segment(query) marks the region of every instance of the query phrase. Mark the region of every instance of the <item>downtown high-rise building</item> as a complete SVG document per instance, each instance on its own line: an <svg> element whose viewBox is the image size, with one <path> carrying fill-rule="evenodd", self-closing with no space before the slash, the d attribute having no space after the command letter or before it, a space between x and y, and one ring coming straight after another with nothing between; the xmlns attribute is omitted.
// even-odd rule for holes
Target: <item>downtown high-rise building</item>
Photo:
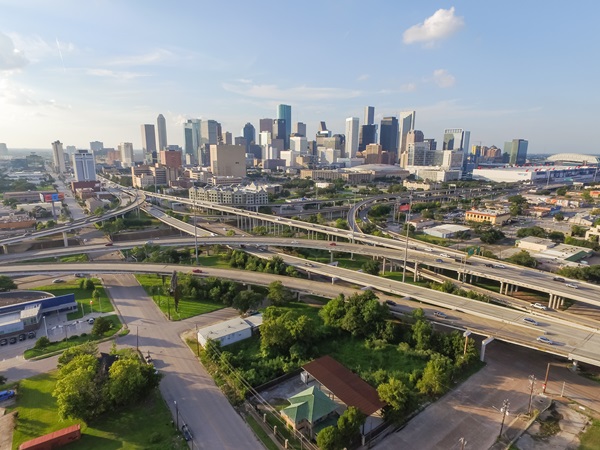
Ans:
<svg viewBox="0 0 600 450"><path fill-rule="evenodd" d="M186 158L194 163L199 163L198 155L200 144L200 123L201 123L199 119L188 119L184 126L184 154L187 156L182 159L186 160Z"/></svg>
<svg viewBox="0 0 600 450"><path fill-rule="evenodd" d="M367 106L365 107L364 118L364 124L367 125L373 125L374 123L374 107L372 106Z"/></svg>
<svg viewBox="0 0 600 450"><path fill-rule="evenodd" d="M59 140L52 142L53 160L55 171L57 173L62 174L66 172L65 154L64 153L63 145Z"/></svg>
<svg viewBox="0 0 600 450"><path fill-rule="evenodd" d="M266 132L272 133L273 119L269 118L264 118L259 120L259 133Z"/></svg>
<svg viewBox="0 0 600 450"><path fill-rule="evenodd" d="M291 133L292 123L292 109L290 105L280 104L277 111L277 119L285 121L285 132L284 136L285 148L288 149L289 147L289 138Z"/></svg>
<svg viewBox="0 0 600 450"><path fill-rule="evenodd" d="M284 149L289 148L289 142L286 138L286 123L285 119L274 119L272 126L272 139L279 139L283 141ZM286 145L287 142L287 147Z"/></svg>
<svg viewBox="0 0 600 450"><path fill-rule="evenodd" d="M158 150L161 151L167 149L168 146L167 139L166 121L163 115L159 114L157 118L157 122L158 144Z"/></svg>
<svg viewBox="0 0 600 450"><path fill-rule="evenodd" d="M202 120L200 126L200 148L197 156L199 163L203 166L210 166L211 162L211 157L210 146L219 144L221 133L221 126L216 120Z"/></svg>
<svg viewBox="0 0 600 450"><path fill-rule="evenodd" d="M295 122L292 129L292 133L296 136L305 137L307 136L307 133L306 124L301 122Z"/></svg>
<svg viewBox="0 0 600 450"><path fill-rule="evenodd" d="M469 151L470 132L459 128L452 129L445 129L444 134L443 147L442 151L451 151L455 153L460 153L460 155L450 157L451 156L445 156L442 166L446 166L454 168L458 165L457 163L459 156L460 156L462 163L460 164L461 168L465 169L468 159L464 157Z"/></svg>
<svg viewBox="0 0 600 450"><path fill-rule="evenodd" d="M355 117L349 117L346 120L345 134L346 133L345 151L344 158L355 158L358 150L359 144L359 118Z"/></svg>
<svg viewBox="0 0 600 450"><path fill-rule="evenodd" d="M154 125L150 124L141 124L142 142L142 146L144 158L144 161L149 164L155 164L158 160L155 129Z"/></svg>
<svg viewBox="0 0 600 450"><path fill-rule="evenodd" d="M382 147L383 151L385 151L396 154L398 151L399 125L398 119L395 117L389 116L391 117L385 117L381 120L380 129L380 143Z"/></svg>
<svg viewBox="0 0 600 450"><path fill-rule="evenodd" d="M91 142L90 143L90 150L93 152L91 153L100 152L104 149L104 145L103 142L99 141L93 141Z"/></svg>
<svg viewBox="0 0 600 450"><path fill-rule="evenodd" d="M406 137L409 132L415 129L415 125L416 111L404 111L400 113L399 128L399 152L402 153L406 152L406 146L407 144Z"/></svg>
<svg viewBox="0 0 600 450"><path fill-rule="evenodd" d="M134 160L133 143L123 142L118 145L118 149L120 154L121 165L126 168L134 166Z"/></svg>
<svg viewBox="0 0 600 450"><path fill-rule="evenodd" d="M234 177L238 177L242 178L246 176L246 169L245 148L242 146L221 144L219 145L209 145L211 173L215 176Z"/></svg>
<svg viewBox="0 0 600 450"><path fill-rule="evenodd" d="M242 132L242 136L246 139L246 145L248 146L254 143L256 143L256 131L254 126L250 123L246 123L243 128Z"/></svg>
<svg viewBox="0 0 600 450"><path fill-rule="evenodd" d="M77 182L84 181L96 181L96 166L93 152L89 152L86 150L77 150L72 156L72 164L74 172L74 177Z"/></svg>
<svg viewBox="0 0 600 450"><path fill-rule="evenodd" d="M504 148L504 152L509 154L509 164L514 165L524 165L527 159L528 141L521 139L512 139L514 140L505 143Z"/></svg>

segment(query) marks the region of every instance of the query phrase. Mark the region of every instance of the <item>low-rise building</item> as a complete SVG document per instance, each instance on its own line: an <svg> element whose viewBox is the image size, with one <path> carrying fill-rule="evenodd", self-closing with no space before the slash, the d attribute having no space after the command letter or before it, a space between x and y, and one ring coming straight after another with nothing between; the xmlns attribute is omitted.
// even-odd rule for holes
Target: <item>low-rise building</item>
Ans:
<svg viewBox="0 0 600 450"><path fill-rule="evenodd" d="M409 225L413 226L415 230L420 230L424 228L431 227L436 223L433 219L419 218L415 218L408 221Z"/></svg>
<svg viewBox="0 0 600 450"><path fill-rule="evenodd" d="M465 221L470 221L480 223L489 223L493 225L503 225L509 222L511 216L509 212L505 210L474 209L465 212Z"/></svg>
<svg viewBox="0 0 600 450"><path fill-rule="evenodd" d="M465 226L452 224L444 224L438 226L424 229L423 231L425 234L446 239L455 237L459 233L466 232L470 231L470 228Z"/></svg>
<svg viewBox="0 0 600 450"><path fill-rule="evenodd" d="M255 330L259 328L262 323L262 314L250 316L244 318L237 318L221 322L199 329L197 333L197 337L198 341L202 347L206 347L208 341L218 341L222 347L250 338Z"/></svg>
<svg viewBox="0 0 600 450"><path fill-rule="evenodd" d="M219 204L243 206L250 206L267 204L269 200L267 191L262 190L256 191L237 186L208 186L204 187L193 187L189 189L189 197L191 201L206 202L210 202Z"/></svg>
<svg viewBox="0 0 600 450"><path fill-rule="evenodd" d="M532 256L538 259L543 259L557 261L562 261L566 264L576 265L580 261L592 255L594 250L588 248L565 244L559 244L549 239L542 238L529 236L516 241L517 248L533 252Z"/></svg>

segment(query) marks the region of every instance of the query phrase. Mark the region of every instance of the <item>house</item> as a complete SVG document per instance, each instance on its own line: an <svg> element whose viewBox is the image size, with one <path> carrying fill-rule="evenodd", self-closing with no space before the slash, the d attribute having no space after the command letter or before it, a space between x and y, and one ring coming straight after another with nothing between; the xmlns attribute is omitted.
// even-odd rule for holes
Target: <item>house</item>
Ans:
<svg viewBox="0 0 600 450"><path fill-rule="evenodd" d="M251 337L254 331L259 328L262 323L262 314L257 314L243 318L236 318L218 323L199 329L197 333L198 342L205 347L208 340L219 341L221 346L229 345Z"/></svg>
<svg viewBox="0 0 600 450"><path fill-rule="evenodd" d="M315 426L325 421L336 414L337 404L332 400L316 386L313 386L289 398L290 405L279 412L283 418L294 430L303 432L313 439Z"/></svg>

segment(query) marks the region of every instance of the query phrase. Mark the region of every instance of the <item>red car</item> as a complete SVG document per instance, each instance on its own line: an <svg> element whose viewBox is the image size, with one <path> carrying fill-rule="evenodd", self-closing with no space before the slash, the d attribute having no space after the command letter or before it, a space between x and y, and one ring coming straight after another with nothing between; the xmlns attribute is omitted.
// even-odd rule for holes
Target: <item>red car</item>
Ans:
<svg viewBox="0 0 600 450"><path fill-rule="evenodd" d="M108 247L110 246L113 246L113 243L111 242L107 243L104 245Z"/></svg>
<svg viewBox="0 0 600 450"><path fill-rule="evenodd" d="M194 268L192 272L195 273L202 273L202 270L197 268L195 270Z"/></svg>
<svg viewBox="0 0 600 450"><path fill-rule="evenodd" d="M334 242L332 242L328 244L331 246L335 246L338 245Z"/></svg>

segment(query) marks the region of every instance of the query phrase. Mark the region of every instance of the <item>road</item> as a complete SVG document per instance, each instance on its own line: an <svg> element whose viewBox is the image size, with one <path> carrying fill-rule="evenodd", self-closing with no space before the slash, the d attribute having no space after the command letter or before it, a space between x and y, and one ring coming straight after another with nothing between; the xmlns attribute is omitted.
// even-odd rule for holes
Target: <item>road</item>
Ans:
<svg viewBox="0 0 600 450"><path fill-rule="evenodd" d="M203 449L259 449L263 448L247 425L229 403L226 398L180 336L181 331L192 327L191 323L168 322L132 274L108 274L103 276L105 288L131 332L120 344L135 346L138 338L140 350L145 354L150 351L156 367L164 376L160 386L161 393L175 416L175 400L179 414L179 424L187 423L195 438L195 447ZM204 325L203 321L227 319L235 315L234 310L222 310L216 315L195 318L195 322Z"/></svg>

